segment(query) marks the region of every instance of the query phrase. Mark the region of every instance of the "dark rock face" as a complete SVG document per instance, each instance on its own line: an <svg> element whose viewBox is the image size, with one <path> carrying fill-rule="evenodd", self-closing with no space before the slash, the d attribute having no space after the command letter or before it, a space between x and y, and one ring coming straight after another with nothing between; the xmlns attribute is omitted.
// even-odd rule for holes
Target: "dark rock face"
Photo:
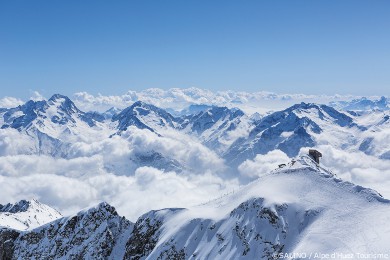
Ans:
<svg viewBox="0 0 390 260"><path fill-rule="evenodd" d="M146 215L139 218L135 224L133 231L131 236L126 244L126 251L124 259L140 259L148 256L155 247L158 241L159 232L160 226L161 228L162 223L161 221L150 217L150 216Z"/></svg>
<svg viewBox="0 0 390 260"><path fill-rule="evenodd" d="M46 259L55 259L59 258L74 259L106 259L111 256L120 256L120 252L124 253L124 245L121 245L121 241L130 235L133 228L133 224L124 218L119 216L113 207L105 203L101 203L97 207L81 212L74 216L60 219L30 231L19 234L12 237L13 243L13 258L29 259L34 258L39 260L42 256Z"/></svg>
<svg viewBox="0 0 390 260"><path fill-rule="evenodd" d="M165 224L175 212L169 209L147 213L138 220L131 236L126 245L125 259L144 259L148 257L152 259L176 259L201 258L206 255L210 258L221 257L225 254L229 254L229 248L234 248L235 255L252 259L261 256L266 259L273 259L272 257L283 252L286 242L303 231L321 212L317 210L298 210L293 206L285 204L277 205L273 207L265 206L263 198L255 198L242 203L223 219L216 222L210 219L191 219L186 223L180 225L178 230L167 236Z"/></svg>
<svg viewBox="0 0 390 260"><path fill-rule="evenodd" d="M14 252L14 242L19 235L20 234L18 231L10 229L1 229L0 227L0 260L9 260L13 258Z"/></svg>
<svg viewBox="0 0 390 260"><path fill-rule="evenodd" d="M24 200L22 200L17 203L13 204L9 203L5 205L4 206L0 204L0 212L7 212L12 213L23 212L27 211L29 207L31 204L31 202Z"/></svg>

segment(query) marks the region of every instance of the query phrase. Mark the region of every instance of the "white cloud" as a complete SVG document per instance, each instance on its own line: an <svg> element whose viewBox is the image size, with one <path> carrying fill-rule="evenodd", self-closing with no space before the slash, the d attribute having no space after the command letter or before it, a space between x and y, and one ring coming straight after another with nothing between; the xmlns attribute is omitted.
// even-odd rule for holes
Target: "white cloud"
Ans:
<svg viewBox="0 0 390 260"><path fill-rule="evenodd" d="M264 155L259 154L252 160L247 160L242 163L238 168L239 171L242 176L252 179L268 173L277 168L279 164L285 163L287 164L290 160L288 156L283 152L279 150L274 150Z"/></svg>
<svg viewBox="0 0 390 260"><path fill-rule="evenodd" d="M327 103L331 101L346 100L351 100L359 97L348 95L341 96L336 94L331 96L323 95L287 94L279 94L263 91L256 92L230 91L223 91L213 92L209 90L196 88L189 88L185 89L175 88L165 90L153 88L140 91L129 91L122 95L114 96L106 96L99 94L95 96L85 92L79 92L74 94L75 103L85 110L91 110L104 111L112 107L124 108L129 106L135 101L140 100L164 108L171 108L176 110L180 110L192 104L203 104L234 107L238 107L250 114L256 112L261 112L284 108L293 104L303 102L308 102Z"/></svg>
<svg viewBox="0 0 390 260"><path fill-rule="evenodd" d="M212 151L188 137L175 132L165 132L163 138L149 131L130 127L122 136L114 136L110 138L91 138L86 141L73 143L67 152L70 158L66 159L42 155L24 154L18 153L28 153L29 149L35 145L35 141L13 129L0 129L0 171L0 203L13 202L22 199L36 198L43 202L56 207L65 214L69 214L102 200L106 201L117 207L119 212L133 220L149 210L167 207L186 207L212 199L223 193L230 192L240 184L236 178L227 179L223 176L225 167L223 161ZM184 169L181 173L167 172L151 167L140 167L132 160L136 154L142 154L151 151L156 151L165 157L173 159L183 164Z"/></svg>
<svg viewBox="0 0 390 260"><path fill-rule="evenodd" d="M14 156L3 157L0 166L0 203L12 202L22 199L36 198L41 201L57 208L66 214L70 214L81 209L92 205L99 201L104 200L116 206L119 212L134 221L142 214L150 210L168 207L186 207L204 202L221 194L231 191L238 186L238 180L225 180L215 175L208 173L201 175L180 175L174 172L166 172L150 167L139 167L132 176L115 175L104 170L99 162L99 158L81 158L66 160L40 156L26 156L18 155ZM22 168L17 168L22 165Z"/></svg>
<svg viewBox="0 0 390 260"><path fill-rule="evenodd" d="M0 108L11 108L16 107L23 104L25 103L21 100L17 98L11 97L5 97L0 99Z"/></svg>
<svg viewBox="0 0 390 260"><path fill-rule="evenodd" d="M30 100L37 101L39 101L46 100L46 99L42 94L37 91L33 91L32 93L32 97L31 95Z"/></svg>
<svg viewBox="0 0 390 260"><path fill-rule="evenodd" d="M386 198L390 199L390 160L382 160L375 157L367 155L361 152L355 152L340 150L328 145L326 145L317 147L323 156L320 163L344 180L350 181L368 188L374 189L381 193ZM300 152L306 153L307 149Z"/></svg>

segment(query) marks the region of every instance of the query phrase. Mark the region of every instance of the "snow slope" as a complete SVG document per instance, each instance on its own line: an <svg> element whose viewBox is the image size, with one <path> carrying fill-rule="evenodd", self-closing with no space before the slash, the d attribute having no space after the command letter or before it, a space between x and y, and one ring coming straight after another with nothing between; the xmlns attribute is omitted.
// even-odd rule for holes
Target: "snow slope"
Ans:
<svg viewBox="0 0 390 260"><path fill-rule="evenodd" d="M17 230L30 230L37 227L55 220L63 216L56 210L34 199L30 201L22 200L17 203L13 204L0 205L0 228L9 228Z"/></svg>
<svg viewBox="0 0 390 260"><path fill-rule="evenodd" d="M145 256L146 259L153 259L177 256L187 259L271 259L280 253L310 253L314 252L329 253L340 252L346 254L369 253L383 253L389 251L390 227L386 224L390 219L390 204L376 192L338 179L326 170L317 166L309 157L302 157L293 164L264 176L233 194L202 205L186 209L167 209L149 213L143 216L143 223L147 219L154 225L142 233L147 234L148 230L155 229L151 241L156 241L154 249Z"/></svg>

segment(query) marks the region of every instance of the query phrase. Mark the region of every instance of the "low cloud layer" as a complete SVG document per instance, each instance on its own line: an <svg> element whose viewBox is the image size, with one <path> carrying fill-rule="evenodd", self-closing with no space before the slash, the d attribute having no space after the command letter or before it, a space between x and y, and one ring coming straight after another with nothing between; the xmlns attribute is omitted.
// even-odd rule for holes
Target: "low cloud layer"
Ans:
<svg viewBox="0 0 390 260"><path fill-rule="evenodd" d="M115 175L104 170L100 165L99 158L82 158L66 160L42 156L20 156L2 157L0 165L0 191L1 203L12 202L24 199L36 198L41 201L57 208L65 214L70 214L103 200L115 205L119 212L134 221L142 214L150 210L168 207L186 207L207 201L223 193L231 191L238 186L238 182L234 180L226 180L209 173L198 175L183 175L172 172L166 172L150 167L139 167L132 176ZM19 165L23 165L23 169L17 169Z"/></svg>
<svg viewBox="0 0 390 260"><path fill-rule="evenodd" d="M16 106L24 104L24 101L21 100L17 98L13 97L5 97L0 99L0 108L9 108L18 107Z"/></svg>
<svg viewBox="0 0 390 260"><path fill-rule="evenodd" d="M167 207L186 207L199 204L231 191L239 186L238 178L226 178L224 162L213 152L199 143L191 141L190 137L168 132L162 137L151 132L131 127L120 136L115 135L111 138L106 138L101 140L91 138L86 142L76 142L66 147L67 159L43 155L28 154L34 146L35 142L13 129L5 129L0 132L3 136L0 146L0 203L14 202L23 199L30 199L34 198L55 207L65 214L70 214L104 200L115 206L120 213L133 220L149 210ZM134 160L138 154L146 155L151 151L158 152L162 156L181 163L184 169L179 172L161 170L147 166L139 167ZM17 154L21 152L26 154Z"/></svg>
<svg viewBox="0 0 390 260"><path fill-rule="evenodd" d="M286 163L290 160L283 152L276 150L264 155L258 155L252 160L247 160L238 167L237 178L227 178L218 170L223 168L223 164L213 166L213 158L204 147L186 150L183 154L174 156L188 156L187 163L201 166L195 171L184 171L179 173L172 171L164 171L151 167L136 167L130 160L133 150L129 149L133 145L140 145L140 149L147 147L146 142L152 142L151 147L158 149L163 146L167 153L175 153L167 143L159 143L151 137L146 137L141 135L133 136L135 132L131 132L131 138L138 139L129 146L124 145L123 139L113 138L110 144L106 141L91 144L73 158L64 159L41 155L6 155L0 157L0 203L14 202L23 199L36 198L41 201L57 208L65 214L70 214L97 203L103 200L109 202L117 208L119 213L134 221L142 214L150 210L168 207L187 207L205 202L236 189L241 185L273 170L281 163ZM354 153L342 151L328 146L321 146L317 148L323 153L321 164L343 179L367 187L375 189L385 197L390 199L390 161L378 159L360 152ZM210 160L199 161L199 156ZM306 153L308 149L302 149L301 153ZM171 147L180 147L179 143Z"/></svg>
<svg viewBox="0 0 390 260"><path fill-rule="evenodd" d="M326 146L321 146L318 148L321 152L323 156L321 160L321 163L342 179L370 188L374 189L381 193L386 198L390 199L390 160L382 160L375 157L367 155L361 152L354 152L339 150L328 145Z"/></svg>
<svg viewBox="0 0 390 260"><path fill-rule="evenodd" d="M238 168L240 174L245 177L252 179L256 178L268 173L277 168L279 164L288 163L290 159L285 153L279 150L275 150L263 155L258 155L252 160L247 160L241 164Z"/></svg>

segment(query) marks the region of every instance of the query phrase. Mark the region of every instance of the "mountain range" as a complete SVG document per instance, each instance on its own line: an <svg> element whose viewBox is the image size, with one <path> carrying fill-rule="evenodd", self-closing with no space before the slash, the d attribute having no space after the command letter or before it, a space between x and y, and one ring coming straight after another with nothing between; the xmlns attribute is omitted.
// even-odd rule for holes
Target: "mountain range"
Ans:
<svg viewBox="0 0 390 260"><path fill-rule="evenodd" d="M302 254L314 252L328 253L339 252L357 257L358 253L386 252L388 237L389 201L375 191L340 179L330 170L306 155L309 148L331 147L346 154L351 153L368 158L386 173L387 162L390 158L390 117L386 97L376 101L358 100L330 105L301 102L279 111L249 114L238 108L207 105L192 105L179 112L137 100L124 109L112 108L103 113L83 111L68 97L56 93L49 100L29 101L15 108L0 108L0 181L2 196L12 197L13 188L30 196L41 190L40 198L61 205L60 199L71 202L73 211L77 209L78 201L87 198L85 203L89 205L98 198L106 198L122 205L130 204L138 208L120 207L122 217L112 205L102 201L75 213L62 215L58 210L33 199L10 203L2 198L0 208L0 259L253 259L259 257L263 259L285 258L284 254L291 253ZM209 200L201 204L159 209L158 204L151 212L149 207L141 207L147 196L162 202L179 188L187 188L181 196L192 198L206 194ZM215 199L202 188L211 184L212 191L241 186ZM374 172L364 164L359 170L351 169L359 176L371 176ZM339 162L324 158L328 166L344 164ZM140 190L135 196L128 192L133 189ZM130 221L128 215L137 217ZM171 198L179 201L184 198Z"/></svg>
<svg viewBox="0 0 390 260"><path fill-rule="evenodd" d="M235 168L248 159L252 159L258 154L264 154L277 149L282 151L290 157L297 156L303 147L314 147L327 144L344 150L359 151L384 159L389 159L390 148L383 145L383 133L387 133L389 114L388 110L350 111L338 110L330 106L310 103L302 103L294 105L284 110L262 115L247 115L241 109L212 106L192 106L181 115L173 115L166 110L139 100L123 110L111 109L104 113L81 111L68 97L56 94L46 101L29 101L18 107L0 110L0 126L5 136L9 133L4 130L16 130L21 139L26 140L23 146L11 143L12 151L3 151L3 154L43 154L61 158L72 158L78 154L74 143L91 143L118 136L125 142L132 136L125 133L137 129L150 132L160 138L168 138L174 135L187 136L191 141L212 151L230 167ZM157 150L153 147L143 147L142 151L135 151L129 159L137 165L151 166L166 170L180 170L192 168L181 159ZM388 101L383 98L376 103L383 104Z"/></svg>

